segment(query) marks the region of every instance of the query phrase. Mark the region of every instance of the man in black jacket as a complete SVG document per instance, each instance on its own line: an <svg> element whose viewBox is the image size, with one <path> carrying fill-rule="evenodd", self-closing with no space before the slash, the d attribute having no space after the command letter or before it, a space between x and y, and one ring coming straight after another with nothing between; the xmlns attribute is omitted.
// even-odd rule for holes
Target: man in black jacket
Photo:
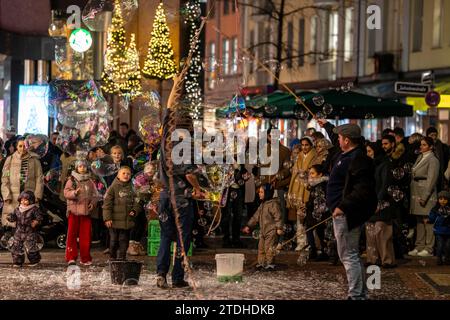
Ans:
<svg viewBox="0 0 450 320"><path fill-rule="evenodd" d="M359 146L361 139L361 129L355 124L346 124L333 129L333 133L338 135L338 141L342 152L337 158L331 171L327 189L327 204L333 216L334 231L337 242L338 253L346 271L349 288L349 299L367 299L367 290L365 282L365 269L359 255L359 241L361 230L361 225L366 222L376 209L377 203L377 198L375 190L374 169L372 161ZM326 123L329 130L332 126L330 123Z"/></svg>

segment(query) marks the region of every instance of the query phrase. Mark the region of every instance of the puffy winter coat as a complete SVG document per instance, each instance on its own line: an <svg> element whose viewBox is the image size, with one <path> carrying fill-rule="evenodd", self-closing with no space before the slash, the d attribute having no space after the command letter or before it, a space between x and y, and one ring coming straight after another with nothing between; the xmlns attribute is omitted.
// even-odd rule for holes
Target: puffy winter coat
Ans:
<svg viewBox="0 0 450 320"><path fill-rule="evenodd" d="M137 216L141 210L136 195L133 190L131 181L127 182L122 182L116 178L112 184L108 189L105 195L103 207L103 220L106 221L112 220L113 228L118 229L129 229L133 228L135 218L129 215L130 211L135 211Z"/></svg>
<svg viewBox="0 0 450 320"><path fill-rule="evenodd" d="M92 210L89 210L89 205L95 206L99 199L97 191L93 181L89 177L80 179L84 175L79 175L75 172L72 172L72 176L67 180L64 190L64 196L67 200L67 213L77 215L90 215ZM75 194L77 189L79 189L79 194Z"/></svg>
<svg viewBox="0 0 450 320"><path fill-rule="evenodd" d="M440 235L450 235L450 216L441 214L436 207L431 210L429 214L429 218L430 222L435 224L434 225L433 230L435 234Z"/></svg>
<svg viewBox="0 0 450 320"><path fill-rule="evenodd" d="M278 198L273 199L269 200L262 203L247 224L250 227L254 227L259 224L261 234L266 235L277 230L283 228L283 223L282 221L280 204Z"/></svg>

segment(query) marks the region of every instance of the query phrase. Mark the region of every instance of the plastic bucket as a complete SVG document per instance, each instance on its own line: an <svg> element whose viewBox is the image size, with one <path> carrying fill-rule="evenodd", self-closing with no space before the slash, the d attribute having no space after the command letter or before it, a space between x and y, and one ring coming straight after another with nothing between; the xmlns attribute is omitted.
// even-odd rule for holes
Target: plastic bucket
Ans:
<svg viewBox="0 0 450 320"><path fill-rule="evenodd" d="M217 277L219 282L241 282L242 280L243 267L245 258L244 254L217 254L215 255L217 270Z"/></svg>
<svg viewBox="0 0 450 320"><path fill-rule="evenodd" d="M140 276L143 263L138 261L110 261L110 268L111 280L112 284L117 284L121 285L125 283L127 285L137 285L139 281Z"/></svg>

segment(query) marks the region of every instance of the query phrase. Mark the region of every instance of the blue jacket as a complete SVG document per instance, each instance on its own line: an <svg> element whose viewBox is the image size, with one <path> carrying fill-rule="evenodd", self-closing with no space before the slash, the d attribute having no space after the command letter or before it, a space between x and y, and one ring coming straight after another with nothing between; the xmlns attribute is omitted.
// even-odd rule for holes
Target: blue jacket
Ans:
<svg viewBox="0 0 450 320"><path fill-rule="evenodd" d="M429 214L429 218L430 222L435 224L434 225L433 230L436 235L450 235L450 216L445 216L440 213L437 208L433 208L430 212Z"/></svg>

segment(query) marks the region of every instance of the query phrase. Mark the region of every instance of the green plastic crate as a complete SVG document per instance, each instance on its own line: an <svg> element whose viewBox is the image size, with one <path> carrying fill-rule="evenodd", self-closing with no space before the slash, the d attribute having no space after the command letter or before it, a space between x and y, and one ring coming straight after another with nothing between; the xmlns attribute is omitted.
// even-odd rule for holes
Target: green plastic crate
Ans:
<svg viewBox="0 0 450 320"><path fill-rule="evenodd" d="M160 239L160 227L159 220L150 220L148 226L148 239L155 240L155 241Z"/></svg>
<svg viewBox="0 0 450 320"><path fill-rule="evenodd" d="M157 256L160 245L160 240L150 240L152 239L148 240L148 245L147 249L148 253L148 256L156 257ZM192 241L188 252L188 256L192 256L193 246ZM171 253L173 253L173 241L171 244Z"/></svg>

